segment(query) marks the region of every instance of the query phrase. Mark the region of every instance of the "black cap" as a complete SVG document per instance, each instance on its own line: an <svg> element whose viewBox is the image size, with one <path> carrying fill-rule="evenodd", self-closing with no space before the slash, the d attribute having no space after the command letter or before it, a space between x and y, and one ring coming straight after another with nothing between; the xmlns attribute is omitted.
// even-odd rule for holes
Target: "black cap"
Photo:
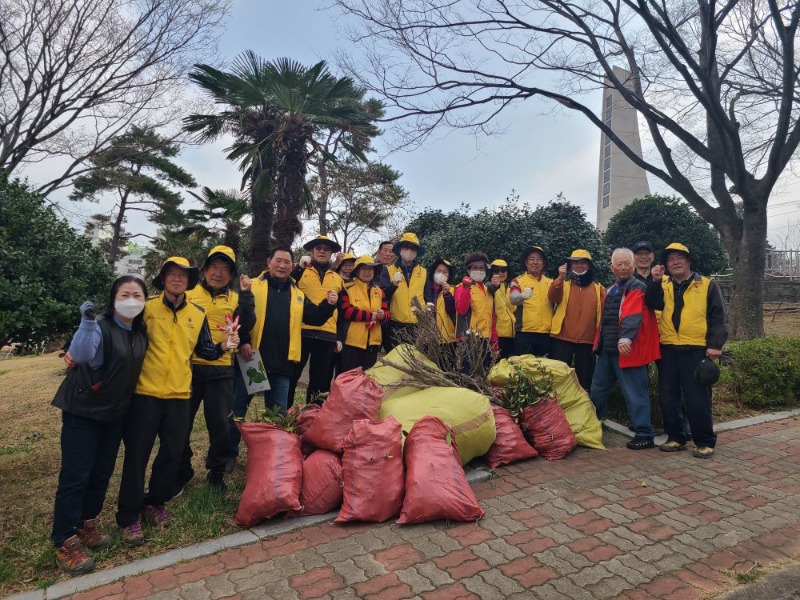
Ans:
<svg viewBox="0 0 800 600"><path fill-rule="evenodd" d="M638 241L632 246L631 250L635 253L640 250L646 250L650 252L654 252L654 249L651 243L647 241Z"/></svg>
<svg viewBox="0 0 800 600"><path fill-rule="evenodd" d="M720 379L720 369L710 358L704 358L697 366L694 372L693 377L695 384L702 387L709 387L715 384Z"/></svg>

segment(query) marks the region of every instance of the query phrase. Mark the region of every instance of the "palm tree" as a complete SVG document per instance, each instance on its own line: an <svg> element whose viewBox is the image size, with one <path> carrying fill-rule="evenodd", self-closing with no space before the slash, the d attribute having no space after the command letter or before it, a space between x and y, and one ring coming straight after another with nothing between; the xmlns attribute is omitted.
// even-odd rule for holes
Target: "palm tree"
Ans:
<svg viewBox="0 0 800 600"><path fill-rule="evenodd" d="M238 190L213 190L207 186L202 188L200 195L190 191L188 192L203 205L201 209L190 209L186 211L185 215L190 224L182 228L182 232L190 235L196 233L209 237L222 237L222 243L233 249L237 256L240 252L241 232L247 226L243 219L249 214L248 198Z"/></svg>
<svg viewBox="0 0 800 600"><path fill-rule="evenodd" d="M305 181L310 157L325 152L314 136L323 129L345 130L358 137L376 129L362 106L364 91L349 78L335 78L322 61L308 68L288 58L266 61L249 50L235 58L229 73L204 64L198 65L189 76L217 102L228 107L220 113L211 115L194 114L185 118L185 130L196 133L200 142L211 141L229 133L234 136L234 143L226 149L228 159L237 162L243 174L242 187L249 189L253 221L250 255L251 272L264 264L269 251L271 230L278 244L290 245L302 228L298 217L305 208L314 206ZM364 159L363 153L356 146L345 143L344 147L355 156Z"/></svg>

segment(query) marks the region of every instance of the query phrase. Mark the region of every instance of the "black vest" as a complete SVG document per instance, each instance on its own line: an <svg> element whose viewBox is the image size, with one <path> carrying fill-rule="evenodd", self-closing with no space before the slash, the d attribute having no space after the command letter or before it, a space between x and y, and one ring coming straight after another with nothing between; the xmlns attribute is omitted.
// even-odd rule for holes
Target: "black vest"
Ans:
<svg viewBox="0 0 800 600"><path fill-rule="evenodd" d="M599 346L598 351L607 352L615 355L619 353L618 347L619 335L619 311L626 282L619 286L614 296L607 294L603 307L601 318L600 327Z"/></svg>
<svg viewBox="0 0 800 600"><path fill-rule="evenodd" d="M141 370L147 345L146 333L142 331L128 331L111 320L102 318L97 320L101 331L103 343L103 365L95 370L84 364L70 369L58 390L52 404L62 410L84 417L105 422L117 421L125 416Z"/></svg>

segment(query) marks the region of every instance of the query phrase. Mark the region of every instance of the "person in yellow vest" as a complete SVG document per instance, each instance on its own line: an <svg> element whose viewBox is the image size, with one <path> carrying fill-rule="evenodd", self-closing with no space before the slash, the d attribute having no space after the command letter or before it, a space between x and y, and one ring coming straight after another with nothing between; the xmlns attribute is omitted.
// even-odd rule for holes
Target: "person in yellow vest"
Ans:
<svg viewBox="0 0 800 600"><path fill-rule="evenodd" d="M366 255L358 258L355 262L352 281L341 294L339 309L343 322L344 346L341 352L341 364L340 373L359 367L367 369L375 365L382 341L381 325L389 320L390 315L383 290L376 283L377 274L383 268L380 263L373 261L372 256Z"/></svg>
<svg viewBox="0 0 800 600"><path fill-rule="evenodd" d="M488 287L494 298L495 319L498 336L499 358L508 358L514 355L514 344L516 317L514 305L510 302L510 287L508 281L508 265L506 261L501 259L496 259L490 263L491 271L491 280Z"/></svg>
<svg viewBox="0 0 800 600"><path fill-rule="evenodd" d="M229 415L232 409L234 377L233 360L234 352L231 348L220 358L210 361L195 355L192 360L192 388L189 429L178 474L179 486L181 491L195 475L191 464L192 454L190 438L195 418L202 402L204 409L204 417L209 436L209 446L204 465L208 471L206 479L212 489L225 494L224 472L229 459ZM219 245L210 250L201 268L202 281L187 293L187 300L203 308L210 326L213 342L222 342L226 336L225 327L234 320L239 301L239 294L231 288L237 271L235 254L231 247Z"/></svg>
<svg viewBox="0 0 800 600"><path fill-rule="evenodd" d="M337 348L337 314L336 310L323 325L302 324L302 346L300 362L296 366L289 392L289 406L293 401L295 388L306 365L310 359L309 380L306 397L308 403L320 394L330 391L331 373L331 365ZM326 236L321 235L305 243L303 247L311 252L311 262L306 266L299 266L293 270L292 277L296 282L297 287L314 305L324 300L329 292L341 293L345 283L340 275L331 269L331 253L341 251L341 246Z"/></svg>
<svg viewBox="0 0 800 600"><path fill-rule="evenodd" d="M553 306L548 297L548 293L552 280L544 274L547 264L547 257L542 247L533 245L523 251L522 262L526 272L513 280L510 286L510 301L516 308L516 331L514 349L515 355L530 354L537 356L545 356L550 354L550 333L553 314Z"/></svg>
<svg viewBox="0 0 800 600"><path fill-rule="evenodd" d="M124 435L125 452L116 519L121 531L121 539L129 545L139 545L144 541L141 525L141 515L157 525L168 525L171 519L164 505L177 494L178 471L190 424L192 371L191 366L192 355L210 361L220 359L229 348L239 344L238 334L232 333L220 342L215 343L203 308L187 300L186 293L199 282L199 270L185 258L176 256L166 259L152 285L162 292L146 301L144 312L148 345L140 375L132 398ZM159 437L159 451L153 463L148 492L145 497L145 473L156 438Z"/></svg>
<svg viewBox="0 0 800 600"><path fill-rule="evenodd" d="M393 252L398 258L387 269L387 276L388 282L384 289L389 305L391 317L388 326L386 348L388 352L400 342L403 332L414 326L417 322L413 301L415 298L421 308L425 308L424 289L428 271L417 261L425 254L425 248L421 245L416 233L405 232L393 246Z"/></svg>
<svg viewBox="0 0 800 600"><path fill-rule="evenodd" d="M468 274L455 289L456 321L456 338L461 339L470 332L483 338L485 342L484 359L484 366L488 367L491 357L491 345L497 338L494 315L494 304L492 295L484 282L490 267L488 257L483 252L473 252L465 257L465 264ZM469 365L462 365L464 370L468 369Z"/></svg>
<svg viewBox="0 0 800 600"><path fill-rule="evenodd" d="M240 333L241 341L239 352L246 361L253 357L253 348L258 349L267 374L271 389L265 393L265 406L270 409L280 408L285 411L289 405L291 382L301 358L302 336L302 324L321 325L327 322L333 314L338 300L338 293L331 291L319 302L315 304L300 290L290 276L294 267L291 247L278 246L272 249L267 267L258 277L252 280L242 276L242 288L248 287L252 292L242 293L240 304ZM239 418L245 417L251 400L241 377L236 377L233 416ZM232 470L239 452L240 433L231 420L230 425L230 461Z"/></svg>
<svg viewBox="0 0 800 600"><path fill-rule="evenodd" d="M599 326L605 292L605 288L595 281L595 271L591 254L585 249L576 249L559 268L558 276L551 285L548 294L549 301L556 306L551 327L551 347L550 358L564 362L574 367L580 384L587 392L590 390L594 366L593 344Z"/></svg>
<svg viewBox="0 0 800 600"><path fill-rule="evenodd" d="M710 458L714 452L716 437L713 426L711 386L716 380L708 381L704 375L707 370L714 372L716 365L712 362L719 359L728 336L727 319L723 297L717 284L693 270L692 258L687 246L673 242L661 254L661 264L651 268L652 280L646 290L645 301L650 308L660 312L659 325L661 352L659 368L659 399L667 441L659 447L661 451L674 452L685 449L690 436L695 444L694 457ZM690 430L686 426L683 408L684 402ZM664 277L665 267L669 277Z"/></svg>
<svg viewBox="0 0 800 600"><path fill-rule="evenodd" d="M449 344L455 342L455 328L456 312L452 286L454 273L451 263L443 258L436 258L430 268L424 294L427 308L436 312L438 327L442 344Z"/></svg>

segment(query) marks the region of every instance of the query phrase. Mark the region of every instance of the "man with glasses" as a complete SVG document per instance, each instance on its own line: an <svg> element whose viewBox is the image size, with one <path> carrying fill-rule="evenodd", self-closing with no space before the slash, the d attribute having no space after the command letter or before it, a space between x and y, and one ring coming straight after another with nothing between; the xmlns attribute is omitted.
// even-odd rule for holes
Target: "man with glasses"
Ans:
<svg viewBox="0 0 800 600"><path fill-rule="evenodd" d="M323 325L317 326L304 323L302 327L302 347L300 363L296 367L289 393L289 404L292 404L297 383L306 365L310 359L309 380L306 399L309 403L320 394L330 391L331 373L330 368L334 354L337 350L337 324L338 314L335 310L332 315ZM339 294L344 288L344 282L341 276L331 269L331 253L341 251L341 246L326 236L321 235L305 243L303 248L311 252L311 262L306 266L299 266L292 271L292 278L297 282L297 287L312 304L319 304L332 292Z"/></svg>

